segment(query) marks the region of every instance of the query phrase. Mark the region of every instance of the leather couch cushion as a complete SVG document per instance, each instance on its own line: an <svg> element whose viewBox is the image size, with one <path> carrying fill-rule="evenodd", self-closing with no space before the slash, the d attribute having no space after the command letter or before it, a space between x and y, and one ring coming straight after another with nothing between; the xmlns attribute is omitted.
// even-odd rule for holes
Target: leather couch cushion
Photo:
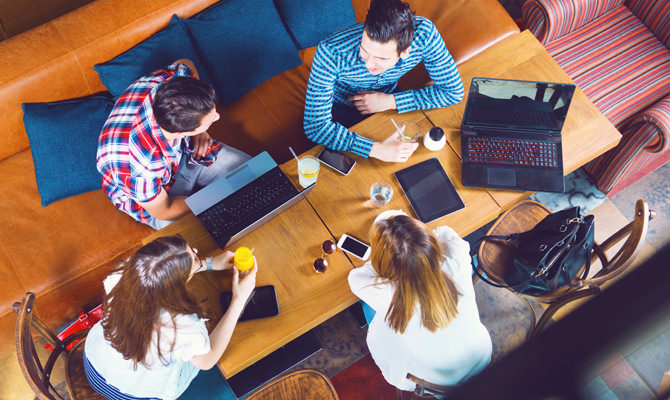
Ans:
<svg viewBox="0 0 670 400"><path fill-rule="evenodd" d="M302 129L302 115L304 111L304 99L309 70L302 64L270 79L228 106L220 103L216 105L221 117L208 131L214 138L254 156L264 150L268 151L275 161L279 163L287 161L291 156L287 146L291 146L297 151L304 151L312 145L306 138Z"/></svg>
<svg viewBox="0 0 670 400"><path fill-rule="evenodd" d="M125 52L104 63L95 65L94 69L99 75L101 80L105 86L114 97L120 96L128 86L138 79L170 64L177 60L185 58L191 60L194 64L201 80L213 86L214 81L205 65L194 49L183 21L174 15L168 26Z"/></svg>
<svg viewBox="0 0 670 400"><path fill-rule="evenodd" d="M295 46L284 26L271 0L228 0L210 7L192 18L184 20L196 48L214 77L218 97L223 104L228 105L268 79L301 63Z"/></svg>
<svg viewBox="0 0 670 400"><path fill-rule="evenodd" d="M4 160L0 165L0 216L0 262L0 276L15 276L10 285L3 286L0 304L0 315L10 311L11 301L21 298L26 291L34 291L38 297L47 292L54 292L63 298L72 298L80 303L91 301L76 292L65 291L62 287L99 268L108 271L119 256L139 247L142 238L146 237L152 230L117 210L101 190L85 193L56 202L47 207L41 207L34 176L33 162L30 149ZM72 313L60 318L72 318Z"/></svg>
<svg viewBox="0 0 670 400"><path fill-rule="evenodd" d="M35 169L35 176L43 207L55 201L92 190L101 189L101 179L96 167L96 154L99 133L113 107L114 101L108 92L85 97L52 103L31 103L23 104L24 122L31 146Z"/></svg>
<svg viewBox="0 0 670 400"><path fill-rule="evenodd" d="M292 0L275 0L276 7L290 34L300 49L316 46L320 40L324 39L337 30L356 23L354 11L351 0L304 0L300 1Z"/></svg>

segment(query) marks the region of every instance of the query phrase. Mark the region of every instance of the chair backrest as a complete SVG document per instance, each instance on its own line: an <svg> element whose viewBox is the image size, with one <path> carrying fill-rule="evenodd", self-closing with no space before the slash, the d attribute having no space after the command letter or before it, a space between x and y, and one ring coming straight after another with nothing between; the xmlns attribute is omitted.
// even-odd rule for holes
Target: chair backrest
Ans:
<svg viewBox="0 0 670 400"><path fill-rule="evenodd" d="M592 277L576 282L576 286L568 286L540 296L533 296L536 300L547 303L555 301L567 293L585 286L599 286L624 272L638 255L647 233L649 220L655 216L654 212L649 210L647 203L643 200L637 200L635 210L634 220L608 238L601 244L595 243L592 255L591 264L600 259L603 268ZM531 229L546 216L550 214L550 210L540 203L532 201L523 201L502 215L488 231L486 235L506 235L523 232ZM478 260L480 267L492 282L502 285L506 285L504 278L506 270L513 255L513 247L511 243L502 241L484 241L478 251ZM609 250L621 244L624 242L620 249L611 257L605 255Z"/></svg>
<svg viewBox="0 0 670 400"><path fill-rule="evenodd" d="M666 0L626 0L626 5L644 24L666 47L670 48L670 3Z"/></svg>
<svg viewBox="0 0 670 400"><path fill-rule="evenodd" d="M276 378L261 387L248 396L246 400L288 400L299 399L322 400L338 400L339 398L332 384L326 375L319 371L311 369L303 369L286 374Z"/></svg>
<svg viewBox="0 0 670 400"><path fill-rule="evenodd" d="M405 377L416 384L414 391L416 395L422 398L431 398L444 399L446 395L447 395L454 390L456 386L450 385L443 385L435 384L431 382L421 379L415 376L410 373Z"/></svg>
<svg viewBox="0 0 670 400"><path fill-rule="evenodd" d="M610 237L600 244L596 243L594 247L594 253L592 256L592 263L599 258L602 264L602 269L595 274L592 278L579 282L579 286L598 286L622 274L631 264L635 259L639 253L645 240L648 229L649 221L655 217L654 211L650 210L646 202L640 199L636 201L635 210L635 214L633 220ZM623 243L613 256L609 257L605 254L610 250Z"/></svg>
<svg viewBox="0 0 670 400"><path fill-rule="evenodd" d="M35 297L33 293L27 292L21 303L14 303L13 309L18 313L15 338L17 357L21 370L27 382L40 400L63 400L49 381L53 367L57 359L65 349L62 342L39 320L33 314L33 305ZM32 334L33 328L52 345L53 351L43 366L38 356Z"/></svg>

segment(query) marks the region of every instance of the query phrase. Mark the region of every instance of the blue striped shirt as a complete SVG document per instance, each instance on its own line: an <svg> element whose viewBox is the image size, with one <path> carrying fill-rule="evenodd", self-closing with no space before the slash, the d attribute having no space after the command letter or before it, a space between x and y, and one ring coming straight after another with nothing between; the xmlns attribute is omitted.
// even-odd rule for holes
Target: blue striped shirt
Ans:
<svg viewBox="0 0 670 400"><path fill-rule="evenodd" d="M370 90L394 94L399 114L420 109L439 108L460 102L464 95L463 85L455 64L434 24L424 17L416 17L416 32L410 47L410 52L407 58L399 60L396 65L379 75L374 75L369 72L359 53L364 24L357 24L338 31L319 43L313 60L307 89L304 119L304 129L308 139L336 150L349 151L364 157L368 157L373 141L358 135L338 123L332 121L332 107L334 102L350 106L354 106L347 99L361 91ZM423 62L434 84L421 89L393 93L399 79L420 62Z"/></svg>

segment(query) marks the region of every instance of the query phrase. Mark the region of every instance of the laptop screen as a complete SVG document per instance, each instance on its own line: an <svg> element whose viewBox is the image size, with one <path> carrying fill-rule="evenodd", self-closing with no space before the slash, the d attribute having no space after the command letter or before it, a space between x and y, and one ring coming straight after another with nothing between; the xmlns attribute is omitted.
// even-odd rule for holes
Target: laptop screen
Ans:
<svg viewBox="0 0 670 400"><path fill-rule="evenodd" d="M463 124L467 126L485 126L524 129L530 128L546 131L556 131L560 132L565 121L575 88L573 84L568 84L483 78L473 78L469 93L468 101L464 117Z"/></svg>

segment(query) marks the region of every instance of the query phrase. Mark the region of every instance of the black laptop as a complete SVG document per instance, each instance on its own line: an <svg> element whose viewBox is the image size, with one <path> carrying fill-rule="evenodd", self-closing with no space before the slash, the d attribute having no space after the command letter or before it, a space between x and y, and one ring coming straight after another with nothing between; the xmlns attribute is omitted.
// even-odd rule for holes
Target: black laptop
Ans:
<svg viewBox="0 0 670 400"><path fill-rule="evenodd" d="M303 199L312 190L316 182L299 192L267 152L263 152L243 164L187 198L186 203L221 249L232 244Z"/></svg>
<svg viewBox="0 0 670 400"><path fill-rule="evenodd" d="M561 133L576 85L568 84L483 78L473 78L461 127L462 167L462 182L464 186L501 189L563 192L565 187L562 157Z"/></svg>

